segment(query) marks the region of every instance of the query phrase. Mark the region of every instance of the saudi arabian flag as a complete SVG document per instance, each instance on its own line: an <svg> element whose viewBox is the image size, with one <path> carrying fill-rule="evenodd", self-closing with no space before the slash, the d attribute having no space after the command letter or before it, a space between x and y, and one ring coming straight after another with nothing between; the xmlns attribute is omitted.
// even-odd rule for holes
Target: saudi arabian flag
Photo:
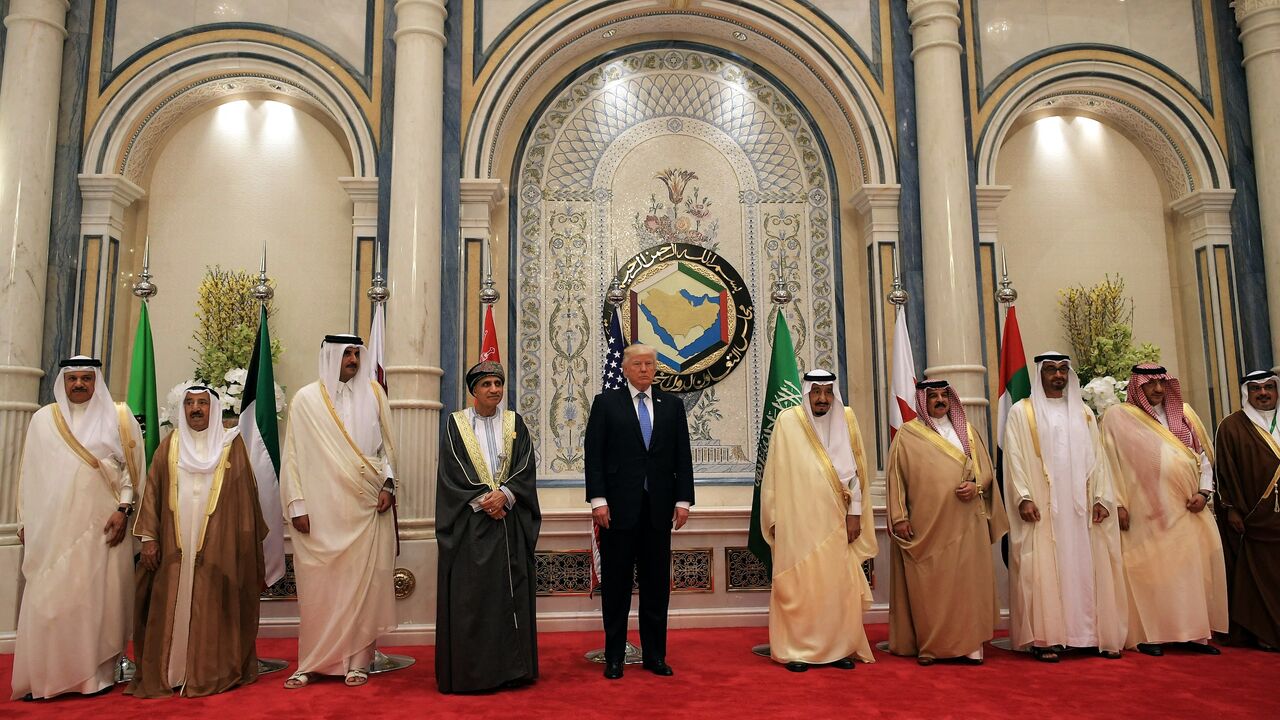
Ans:
<svg viewBox="0 0 1280 720"><path fill-rule="evenodd" d="M149 319L148 302L143 299L140 312L132 357L127 398L127 404L140 425L143 433L145 453L144 461L147 468L158 445L161 430L157 396L156 371L153 342Z"/></svg>
<svg viewBox="0 0 1280 720"><path fill-rule="evenodd" d="M747 547L766 567L771 573L771 550L763 535L760 523L761 509L761 484L772 432L778 415L786 409L800 404L802 400L799 374L791 337L784 316L780 309L776 312L776 319L771 358L758 444L752 509Z"/></svg>
<svg viewBox="0 0 1280 720"><path fill-rule="evenodd" d="M280 462L280 450L275 388L266 304L261 307L259 330L244 385L239 426L256 480L262 514L268 526L268 534L263 543L266 585L271 586L285 574L285 566L283 514L278 481Z"/></svg>

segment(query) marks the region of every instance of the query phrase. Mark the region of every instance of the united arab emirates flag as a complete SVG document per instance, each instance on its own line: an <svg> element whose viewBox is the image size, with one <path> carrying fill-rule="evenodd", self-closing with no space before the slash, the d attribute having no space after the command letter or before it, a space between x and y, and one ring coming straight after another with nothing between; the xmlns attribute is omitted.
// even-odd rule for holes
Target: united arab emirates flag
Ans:
<svg viewBox="0 0 1280 720"><path fill-rule="evenodd" d="M263 546L267 585L272 585L285 575L285 567L283 531L283 515L279 489L280 446L271 347L266 306L260 309L260 325L243 390L239 425L256 479L261 509L269 530Z"/></svg>
<svg viewBox="0 0 1280 720"><path fill-rule="evenodd" d="M156 371L153 342L149 319L148 302L144 299L141 305L130 370L127 404L140 425L143 433L145 453L144 460L148 468L153 454L158 446L161 432L157 398Z"/></svg>
<svg viewBox="0 0 1280 720"><path fill-rule="evenodd" d="M996 442L998 447L1003 447L1005 425L1009 412L1014 404L1030 395L1030 382L1023 345L1016 317L1016 309L1010 305L1006 317L1000 352L1000 388Z"/></svg>
<svg viewBox="0 0 1280 720"><path fill-rule="evenodd" d="M777 417L783 410L798 405L802 402L800 379L791 337L784 316L780 309L776 312L776 319L768 379L767 383L758 444L752 510L749 529L748 548L771 572L771 550L763 535L760 523L761 509L761 483L772 433Z"/></svg>

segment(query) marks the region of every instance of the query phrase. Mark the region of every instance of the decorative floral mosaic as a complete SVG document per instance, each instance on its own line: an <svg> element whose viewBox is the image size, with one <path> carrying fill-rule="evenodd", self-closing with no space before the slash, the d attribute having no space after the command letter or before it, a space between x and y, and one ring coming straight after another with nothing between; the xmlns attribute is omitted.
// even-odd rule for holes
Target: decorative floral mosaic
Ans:
<svg viewBox="0 0 1280 720"><path fill-rule="evenodd" d="M704 52L672 49L635 52L591 69L558 93L538 118L519 162L518 186L515 193L517 291L515 381L517 404L535 439L544 479L581 479L583 433L592 398L600 389L604 336L601 321L605 292L619 262L659 243L682 243L708 248L732 264L748 285L759 319L771 329L770 287L780 269L797 298L786 311L802 367L833 367L836 361L833 202L823 150L806 118L781 91L748 68ZM762 324L743 363L715 387L685 394L699 478L749 478L752 474L770 336Z"/></svg>

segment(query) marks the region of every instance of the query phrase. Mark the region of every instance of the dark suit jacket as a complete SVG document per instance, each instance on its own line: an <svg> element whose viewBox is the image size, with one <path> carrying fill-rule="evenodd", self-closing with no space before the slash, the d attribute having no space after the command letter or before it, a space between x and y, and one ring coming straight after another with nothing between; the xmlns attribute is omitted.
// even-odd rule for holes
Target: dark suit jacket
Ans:
<svg viewBox="0 0 1280 720"><path fill-rule="evenodd" d="M585 474L587 499L605 497L610 509L610 526L625 529L634 527L639 520L643 492L647 478L654 528L670 527L675 503L681 501L694 502L694 487L690 444L685 410L680 397L650 386L652 429L650 448L645 448L629 385L621 389L603 392L595 397L588 420L585 437Z"/></svg>

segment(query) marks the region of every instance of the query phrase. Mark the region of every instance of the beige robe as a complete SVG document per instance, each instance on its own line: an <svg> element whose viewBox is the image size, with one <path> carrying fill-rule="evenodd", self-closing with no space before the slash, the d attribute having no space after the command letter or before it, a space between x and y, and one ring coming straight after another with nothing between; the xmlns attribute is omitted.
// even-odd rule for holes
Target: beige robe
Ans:
<svg viewBox="0 0 1280 720"><path fill-rule="evenodd" d="M761 486L761 530L772 551L773 572L769 619L770 648L773 659L779 662L829 663L851 656L865 662L874 662L863 624L863 612L871 607L872 593L860 564L877 553L871 497L860 430L851 410L844 408L861 490L860 538L848 544L845 522L848 506L841 483L803 408L796 406L780 413L773 430Z"/></svg>
<svg viewBox="0 0 1280 720"><path fill-rule="evenodd" d="M1129 603L1129 623L1126 648L1142 643L1183 642L1208 639L1213 631L1228 631L1226 580L1222 544L1209 508L1192 514L1185 504L1199 489L1201 475L1199 457L1161 424L1134 404L1122 403L1107 410L1102 423L1103 441L1120 506L1127 508L1131 527L1121 534ZM1200 421L1189 405L1183 411L1211 461L1213 449Z"/></svg>
<svg viewBox="0 0 1280 720"><path fill-rule="evenodd" d="M1084 410L1096 461L1083 484L1079 478L1052 478L1044 460L1033 407L1029 399L1014 404L1007 421L1004 446L1005 500L1009 520L1010 634L1012 647L1095 646L1104 651L1119 651L1124 645L1127 629L1128 607L1116 503L1094 414ZM1063 593L1071 579L1064 578L1063 553L1082 550L1083 557L1067 557L1068 563L1087 563L1085 581L1075 584L1087 586L1092 579L1092 612L1089 618L1069 618ZM1085 534L1087 544L1082 548L1066 548L1055 535L1068 523L1079 523L1076 535ZM1039 522L1027 523L1021 517L1019 506L1023 496L1034 501L1042 517ZM1065 508L1055 507L1054 498L1073 497L1078 493L1087 505L1083 518L1077 516L1075 505ZM1099 525L1092 522L1093 504L1102 503L1110 516ZM1070 637L1069 627L1092 630L1093 638ZM1080 483L1065 493L1057 483Z"/></svg>
<svg viewBox="0 0 1280 720"><path fill-rule="evenodd" d="M117 405L122 444L127 456L124 469L94 457L78 443L55 403L34 413L25 442L17 505L25 536L22 570L25 581L17 627L12 680L13 697L46 698L69 692L93 693L114 684L116 664L129 638L133 597L132 545L127 539L114 547L107 546L102 529L120 504L125 487L140 482L143 459L141 430L125 405Z"/></svg>
<svg viewBox="0 0 1280 720"><path fill-rule="evenodd" d="M310 533L291 532L300 607L299 660L297 671L339 675L366 662L356 657L371 650L378 637L397 627L392 578L396 538L392 511L377 513L376 506L384 482L383 463L361 452L344 428L321 382L315 382L301 389L293 398L282 455L281 486L283 506L304 499L310 523ZM384 394L375 382L383 444L388 460L393 463L389 408Z"/></svg>
<svg viewBox="0 0 1280 720"><path fill-rule="evenodd" d="M891 536L890 652L900 655L940 658L962 657L974 652L993 636L999 613L991 545L1007 532L1007 518L999 495L994 488L991 460L978 435L968 426L972 460L917 418L903 425L891 444L886 475L889 525L909 519L915 536L908 540ZM968 502L961 501L954 492L967 479L977 483L983 494Z"/></svg>

